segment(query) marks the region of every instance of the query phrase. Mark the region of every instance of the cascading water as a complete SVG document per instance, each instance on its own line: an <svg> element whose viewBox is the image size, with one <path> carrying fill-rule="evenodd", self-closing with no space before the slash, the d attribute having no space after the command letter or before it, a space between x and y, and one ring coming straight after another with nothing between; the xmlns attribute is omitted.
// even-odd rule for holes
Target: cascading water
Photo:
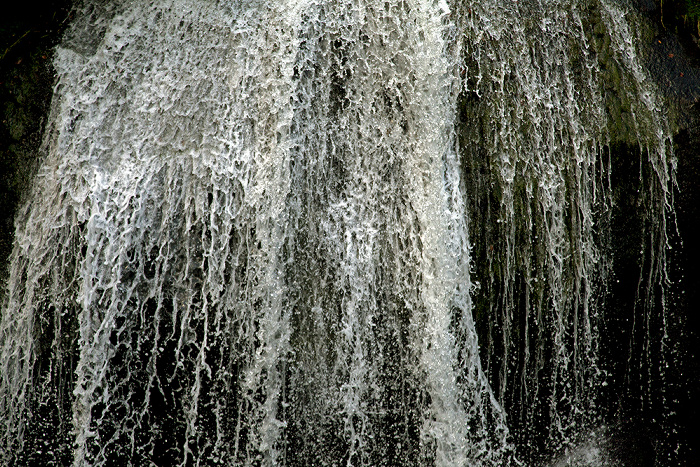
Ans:
<svg viewBox="0 0 700 467"><path fill-rule="evenodd" d="M585 427L601 423L596 403L607 371L600 361L600 328L611 272L611 215L614 203L611 177L614 146L624 142L638 146L645 183L639 189L646 191L649 236L640 261L652 263L644 274L649 283L638 290L644 316L660 315L659 326L664 329L665 302L653 307L654 293L665 293L668 279L666 252L669 242L666 221L672 214L673 151L668 124L652 83L644 73L633 44L635 40L622 8L606 1L589 5L555 2L524 2L490 15L497 5L481 3L469 18L465 36L466 91L462 105L461 141L470 221L484 228L472 228L472 241L480 246L474 264L481 287L475 294L480 318L484 363L501 404L512 409L509 422L518 445L531 452L543 449L529 440L544 438L549 445L569 442ZM664 343L650 343L648 326L646 346L664 347ZM651 365L646 355L633 355ZM630 365L628 373L641 370Z"/></svg>
<svg viewBox="0 0 700 467"><path fill-rule="evenodd" d="M672 211L671 140L652 86L639 63L623 10L614 3L390 1L162 1L89 2L80 10L55 59L57 79L41 169L19 216L0 328L0 458L5 464L108 465L506 465L554 452L604 421L597 402L606 379L600 361L600 322L610 273L611 145L633 139L648 167L653 275L665 277L666 219ZM625 115L614 115L613 99L624 100ZM648 313L665 313L647 297Z"/></svg>

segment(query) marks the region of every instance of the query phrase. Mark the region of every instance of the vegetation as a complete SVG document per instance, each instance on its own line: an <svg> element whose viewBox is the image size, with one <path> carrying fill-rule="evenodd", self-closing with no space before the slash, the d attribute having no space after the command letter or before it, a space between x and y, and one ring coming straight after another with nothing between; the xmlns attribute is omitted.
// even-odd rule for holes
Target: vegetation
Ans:
<svg viewBox="0 0 700 467"><path fill-rule="evenodd" d="M686 52L698 62L700 62L700 0L655 0L656 8L650 14L663 29L676 34L686 50Z"/></svg>

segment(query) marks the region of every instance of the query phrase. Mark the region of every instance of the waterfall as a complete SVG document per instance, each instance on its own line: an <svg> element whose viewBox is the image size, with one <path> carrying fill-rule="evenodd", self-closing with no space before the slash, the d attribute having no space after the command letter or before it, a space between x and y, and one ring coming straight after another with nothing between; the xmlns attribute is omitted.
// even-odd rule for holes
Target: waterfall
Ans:
<svg viewBox="0 0 700 467"><path fill-rule="evenodd" d="M518 465L559 452L607 422L600 398L607 381L601 330L613 268L610 225L615 202L611 176L616 143L637 146L647 195L649 227L639 291L640 316L665 322L669 232L673 209L674 160L668 118L636 51L635 27L624 7L613 1L536 1L162 0L146 2L92 0L80 7L54 59L57 76L39 172L19 215L0 325L0 459L4 464L85 465ZM630 342L629 360L651 369L655 343L646 321L646 340Z"/></svg>
<svg viewBox="0 0 700 467"><path fill-rule="evenodd" d="M611 176L615 147L622 142L636 146L647 186L636 189L648 191L649 243L641 261L652 263L638 292L644 317L659 315L662 329L666 305L652 306L654 286L666 291L668 276L666 253L669 241L666 222L673 211L673 150L666 116L653 85L643 71L633 43L637 41L621 7L605 0L585 7L569 1L527 2L498 9L499 2L478 4L469 16L465 37L466 47L467 93L463 100L461 134L471 221L484 228L473 228L472 241L482 246L475 261L481 287L475 296L482 304L485 365L501 404L513 408L510 425L519 444L539 449L528 442L544 430L550 442L566 442L584 427L600 423L600 411L596 404L601 385L606 383L606 370L601 363L601 328L611 276L611 215L614 204ZM642 357L631 350L629 355L648 360L642 366L649 368L648 353ZM651 346L648 324L645 346ZM628 373L641 370L630 365Z"/></svg>

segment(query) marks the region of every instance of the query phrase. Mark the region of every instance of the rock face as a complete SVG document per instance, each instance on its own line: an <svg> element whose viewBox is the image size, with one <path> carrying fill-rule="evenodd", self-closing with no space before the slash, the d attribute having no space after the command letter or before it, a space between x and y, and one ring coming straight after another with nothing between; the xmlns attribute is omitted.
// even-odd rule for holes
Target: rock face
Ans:
<svg viewBox="0 0 700 467"><path fill-rule="evenodd" d="M695 401L700 400L700 367L698 352L700 345L700 319L696 311L700 303L700 243L696 241L700 216L700 51L697 31L692 21L682 19L687 10L673 10L666 6L663 11L654 2L637 2L638 39L645 69L663 94L669 110L677 167L677 189L674 193L675 214L668 215L671 268L668 272L672 285L661 293L655 286L643 284L655 270L648 252L658 247L647 235L650 228L647 214L657 207L638 187L650 170L641 159L638 148L624 138L612 138L609 151L613 198L609 215L610 251L600 252L610 256L610 284L603 301L608 311L601 326L600 369L605 384L600 404L605 408L601 422L607 426L596 433L595 441L583 441L581 449L557 455L557 466L573 462L595 464L603 459L613 465L655 465L692 464L700 461L700 455L691 434L697 432L700 417ZM0 126L0 279L4 283L7 277L7 259L12 248L15 214L42 158L42 139L54 84L51 60L54 46L60 41L72 1L52 2L0 24L0 105L4 114ZM486 286L475 294L475 316L483 362L494 361L489 378L492 387L504 387L510 370L499 351L507 345L493 337L489 300L503 292L495 286L491 291ZM516 440L518 454L529 461L540 462L555 454L544 436L549 418L534 416L517 418L525 412L522 404L502 396L508 419L522 432L540 437L528 447L525 435ZM489 170L487 162L477 160L468 170L473 190L484 190L484 204L495 196L482 174ZM474 256L477 261L495 257L486 227L476 241ZM609 110L620 134L632 131L625 124L627 105L623 102ZM57 439L49 449L56 453L57 465L67 462L72 456L67 443ZM464 121L469 121L468 113L478 107L477 96L463 95ZM528 332L522 323L496 323L495 327L513 324L512 338L515 342ZM643 310L663 305L668 313L648 318ZM475 265L475 275L482 282L491 273ZM624 84L614 82L621 78L610 68L611 90ZM480 206L474 206L474 219L487 219ZM28 429L43 429L55 421L43 420ZM604 50L605 37L590 38L595 45ZM545 412L548 401L543 399L532 406Z"/></svg>
<svg viewBox="0 0 700 467"><path fill-rule="evenodd" d="M697 266L700 261L700 246L695 238L700 227L700 74L700 4L694 0L655 3L639 9L650 24L646 38L646 67L665 97L674 119L674 143L677 160L677 189L675 197L677 236L673 241L671 279L674 283L669 299L670 311L669 342L675 342L665 377L665 398L670 404L674 427L660 430L654 420L669 421L669 414L664 414L659 404L641 407L635 403L628 404L630 423L623 423L622 437L643 433L638 439L648 439L661 451L679 450L678 463L693 464L700 462L700 452L691 434L700 430L700 415L696 402L700 394L700 387L695 383L700 377L699 355L697 350L700 346L700 321L695 311L700 303L700 271ZM623 268L632 268L636 257L621 252L618 260ZM619 220L629 216L629 210L620 209ZM677 462L661 458L660 465L671 465Z"/></svg>
<svg viewBox="0 0 700 467"><path fill-rule="evenodd" d="M52 65L54 48L60 40L68 18L71 0L31 2L20 3L10 12L5 13L0 21L0 107L2 114L0 125L0 280L4 283L6 279L7 259L11 251L14 232L14 214L27 188L31 184L40 159L42 140L54 83L54 71Z"/></svg>

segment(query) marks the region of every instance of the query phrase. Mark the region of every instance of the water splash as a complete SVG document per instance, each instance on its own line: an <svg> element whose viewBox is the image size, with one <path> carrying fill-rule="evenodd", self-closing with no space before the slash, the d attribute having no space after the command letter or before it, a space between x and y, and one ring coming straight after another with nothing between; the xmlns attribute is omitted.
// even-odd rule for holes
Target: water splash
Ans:
<svg viewBox="0 0 700 467"><path fill-rule="evenodd" d="M665 274L666 217L672 210L671 141L652 86L643 74L622 9L608 2L575 2L263 1L213 2L166 0L151 5L129 2L87 2L56 55L57 79L42 167L17 224L16 242L0 329L0 458L7 463L217 465L505 465L515 462L506 417L515 443L528 456L568 444L602 417L596 401L604 378L600 363L600 322L610 270L611 146L616 140L635 141L650 171L649 199L659 201L652 209L654 274ZM475 320L484 338L480 359ZM527 439L545 440L543 446L526 444Z"/></svg>
<svg viewBox="0 0 700 467"><path fill-rule="evenodd" d="M472 230L472 241L480 246L475 253L475 271L481 287L475 295L485 365L501 404L508 408L510 426L527 459L572 444L580 434L597 426L605 406L599 402L601 385L607 384L605 362L601 363L601 332L612 269L611 216L615 206L612 178L615 145L626 144L639 147L639 163L645 173L638 183L649 202L646 214L649 223L650 267L639 276L651 282L639 290L640 300L646 304L640 316L666 315L665 305L652 304L654 294L668 287L666 251L668 244L667 218L671 215L674 163L669 127L653 85L646 75L634 44L639 42L626 18L627 10L612 2L482 2L470 5L466 21L465 91L462 97L461 141L465 164L470 222L484 228ZM640 357L649 364L650 354Z"/></svg>
<svg viewBox="0 0 700 467"><path fill-rule="evenodd" d="M504 417L480 368L469 294L469 250L454 133L459 48L454 46L456 30L447 4L268 2L222 5L175 1L148 6L126 4L86 10L57 56L58 77L45 163L19 226L7 304L2 323L4 459L10 459L39 434L25 431L27 420L52 410L36 406L46 398L59 399L60 437L73 440L73 465L131 462L297 464L316 458L320 464L375 465L390 456L443 465L489 462L508 458ZM90 26L105 23L102 40L95 43Z"/></svg>

